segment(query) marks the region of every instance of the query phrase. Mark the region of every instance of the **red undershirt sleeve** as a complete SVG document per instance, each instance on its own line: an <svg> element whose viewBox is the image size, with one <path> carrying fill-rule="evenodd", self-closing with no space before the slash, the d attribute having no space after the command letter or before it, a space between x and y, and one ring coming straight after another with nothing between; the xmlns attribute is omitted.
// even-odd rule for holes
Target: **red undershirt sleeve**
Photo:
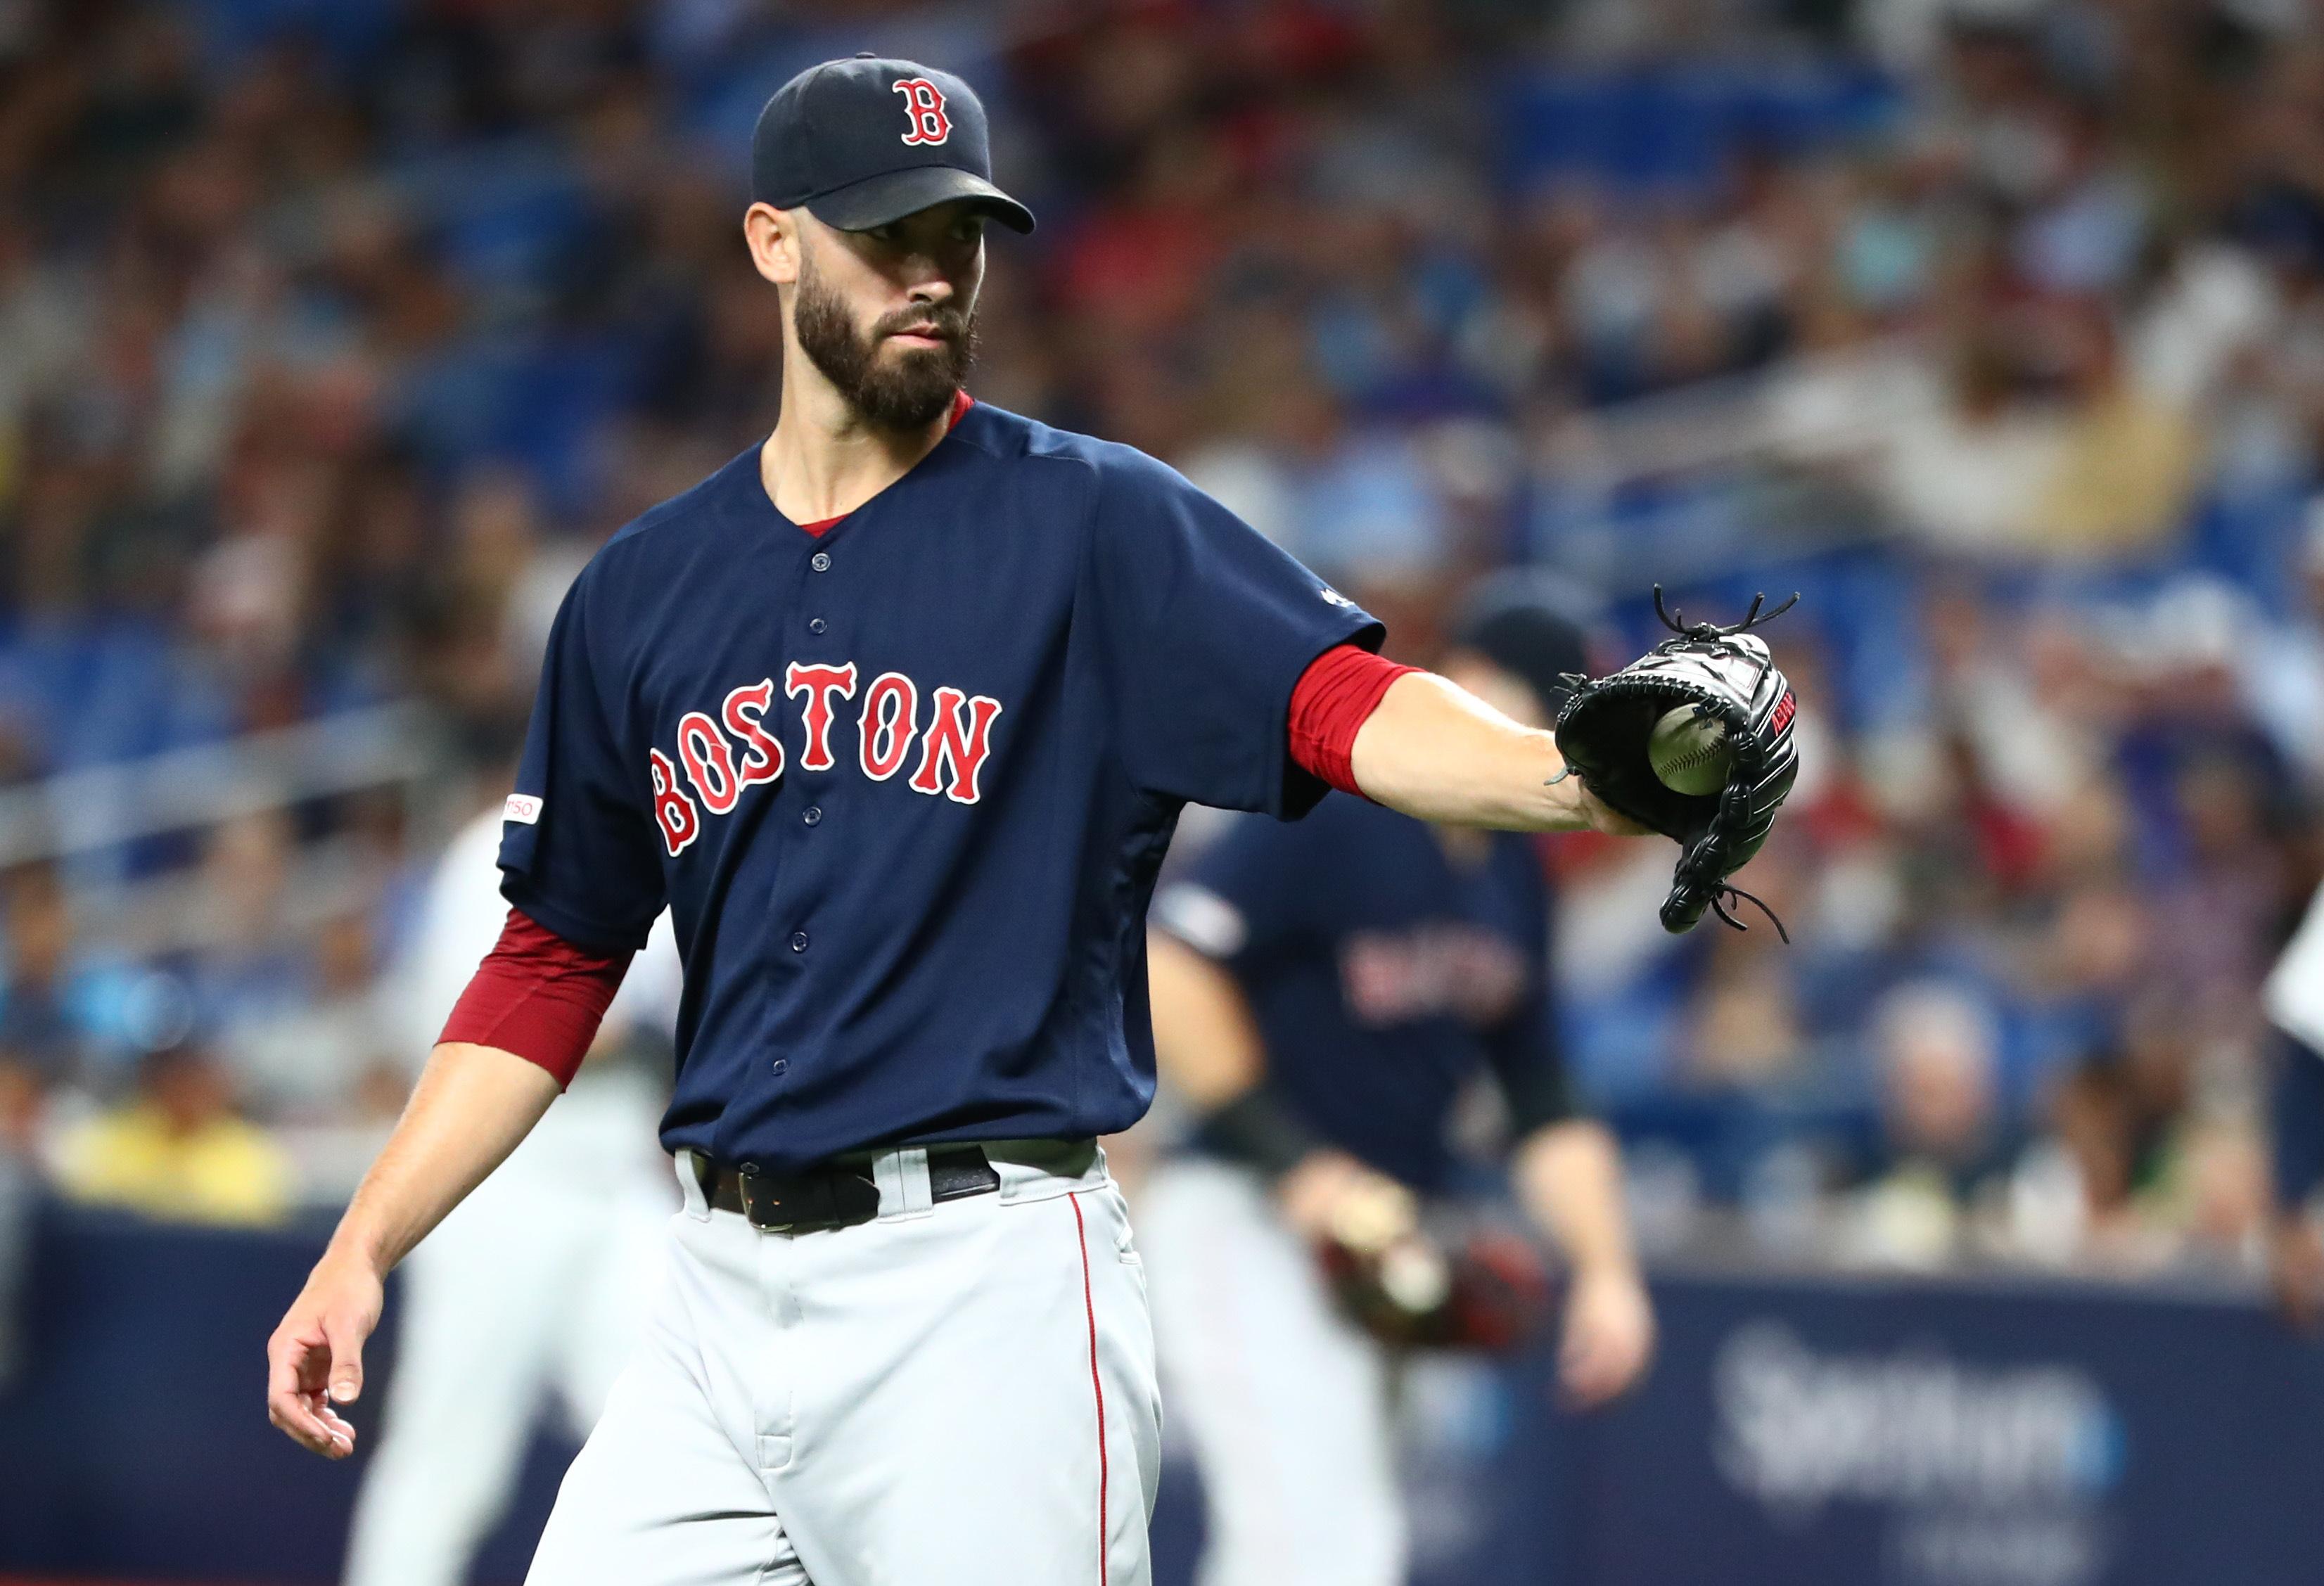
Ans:
<svg viewBox="0 0 2324 1586"><path fill-rule="evenodd" d="M1288 713L1289 751L1296 762L1330 786L1360 797L1351 765L1356 734L1397 678L1420 669L1391 662L1350 643L1328 649L1306 668L1295 687Z"/></svg>
<svg viewBox="0 0 2324 1586"><path fill-rule="evenodd" d="M627 951L609 955L590 952L557 935L512 908L499 942L482 963L452 1012L438 1041L478 1044L509 1051L545 1069L565 1088L577 1071L633 955Z"/></svg>

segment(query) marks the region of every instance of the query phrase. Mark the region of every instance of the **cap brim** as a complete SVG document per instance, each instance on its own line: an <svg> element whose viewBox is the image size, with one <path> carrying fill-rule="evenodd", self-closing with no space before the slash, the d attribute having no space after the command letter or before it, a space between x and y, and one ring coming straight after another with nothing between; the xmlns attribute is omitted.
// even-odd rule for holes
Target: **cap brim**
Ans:
<svg viewBox="0 0 2324 1586"><path fill-rule="evenodd" d="M860 231L879 227L938 204L965 199L1016 232L1030 234L1037 222L1029 209L990 182L968 171L947 166L929 166L881 174L808 199L805 207L825 223L841 230Z"/></svg>

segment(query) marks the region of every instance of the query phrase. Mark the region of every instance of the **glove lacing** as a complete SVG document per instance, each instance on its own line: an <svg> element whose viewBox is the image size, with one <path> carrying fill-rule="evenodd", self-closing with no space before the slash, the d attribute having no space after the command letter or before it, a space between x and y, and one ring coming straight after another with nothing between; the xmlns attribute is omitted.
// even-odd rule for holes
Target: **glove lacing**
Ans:
<svg viewBox="0 0 2324 1586"><path fill-rule="evenodd" d="M1763 612L1764 593L1756 594L1744 619L1736 623L1724 626L1705 622L1690 623L1683 622L1683 613L1665 606L1660 585L1651 588L1656 615L1678 638L1655 647L1659 654L1691 650L1724 654L1734 649L1722 641L1757 628L1790 610L1802 597L1796 591L1777 605ZM1583 672L1560 673L1559 680L1570 692L1591 681ZM1754 690L1773 667L1772 652L1759 660Z"/></svg>
<svg viewBox="0 0 2324 1586"><path fill-rule="evenodd" d="M1713 885L1710 903L1711 908L1722 923L1738 930L1748 930L1748 927L1729 909L1728 899L1747 901L1757 908L1777 931L1780 941L1788 946L1790 940L1787 931L1779 917L1763 899L1734 885L1729 881L1723 881Z"/></svg>
<svg viewBox="0 0 2324 1586"><path fill-rule="evenodd" d="M1706 622L1686 622L1682 610L1665 605L1660 584L1651 589L1656 616L1678 637L1656 648L1665 652L1692 650L1727 654L1735 648L1723 642L1787 613L1801 598L1797 591L1771 609L1763 610L1765 593L1756 593L1743 618L1735 624L1720 625ZM1748 926L1730 909L1730 901L1750 903L1766 917L1784 944L1789 945L1788 932L1777 914L1762 899L1722 880L1711 885L1710 907L1721 923L1738 930L1748 930ZM1754 692L1774 665L1771 651L1760 659Z"/></svg>
<svg viewBox="0 0 2324 1586"><path fill-rule="evenodd" d="M1651 588L1656 616L1679 638L1656 648L1665 652L1694 648L1723 654L1727 649L1720 641L1748 632L1788 612L1802 597L1797 590L1772 609L1762 612L1765 592L1756 593L1743 619L1735 624L1720 625L1706 622L1690 623L1683 621L1683 611L1665 606L1661 586L1657 584ZM1773 665L1772 652L1760 661L1757 681L1762 681Z"/></svg>

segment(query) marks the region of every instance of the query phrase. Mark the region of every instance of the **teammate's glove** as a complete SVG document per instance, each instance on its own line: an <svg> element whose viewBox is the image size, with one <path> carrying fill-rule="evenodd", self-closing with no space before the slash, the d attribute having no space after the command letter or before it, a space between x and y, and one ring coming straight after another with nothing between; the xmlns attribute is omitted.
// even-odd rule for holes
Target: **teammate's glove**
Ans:
<svg viewBox="0 0 2324 1586"><path fill-rule="evenodd" d="M1731 927L1744 928L1729 907L1729 899L1747 899L1764 910L1787 942L1781 922L1763 904L1726 880L1758 852L1797 773L1792 730L1795 704L1791 687L1763 641L1747 631L1790 608L1797 595L1762 613L1763 596L1755 597L1743 621L1730 627L1683 621L1665 609L1657 586L1655 610L1676 636L1614 674L1593 681L1578 676L1558 717L1554 736L1569 769L1601 802L1633 820L1677 840L1683 850L1659 918L1673 934L1692 928L1708 908ZM1649 737L1666 714L1682 705L1723 724L1729 761L1723 787L1692 796L1665 786L1648 762Z"/></svg>
<svg viewBox="0 0 2324 1586"><path fill-rule="evenodd" d="M1374 1337L1395 1347L1504 1351L1521 1346L1538 1330L1549 1306L1550 1286L1543 1263L1528 1241L1507 1230L1481 1228L1432 1232L1412 1228L1377 1249L1339 1238L1324 1240L1317 1253L1342 1311Z"/></svg>

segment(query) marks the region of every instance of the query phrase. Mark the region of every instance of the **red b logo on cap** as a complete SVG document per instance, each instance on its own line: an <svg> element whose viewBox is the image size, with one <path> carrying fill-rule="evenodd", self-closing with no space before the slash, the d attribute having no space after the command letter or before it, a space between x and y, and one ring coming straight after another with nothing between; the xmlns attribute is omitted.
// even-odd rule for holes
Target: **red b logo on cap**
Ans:
<svg viewBox="0 0 2324 1586"><path fill-rule="evenodd" d="M893 90L905 95L911 127L900 138L906 144L919 145L943 144L948 138L951 125L945 111L945 96L931 80L924 78L899 79L892 85Z"/></svg>

